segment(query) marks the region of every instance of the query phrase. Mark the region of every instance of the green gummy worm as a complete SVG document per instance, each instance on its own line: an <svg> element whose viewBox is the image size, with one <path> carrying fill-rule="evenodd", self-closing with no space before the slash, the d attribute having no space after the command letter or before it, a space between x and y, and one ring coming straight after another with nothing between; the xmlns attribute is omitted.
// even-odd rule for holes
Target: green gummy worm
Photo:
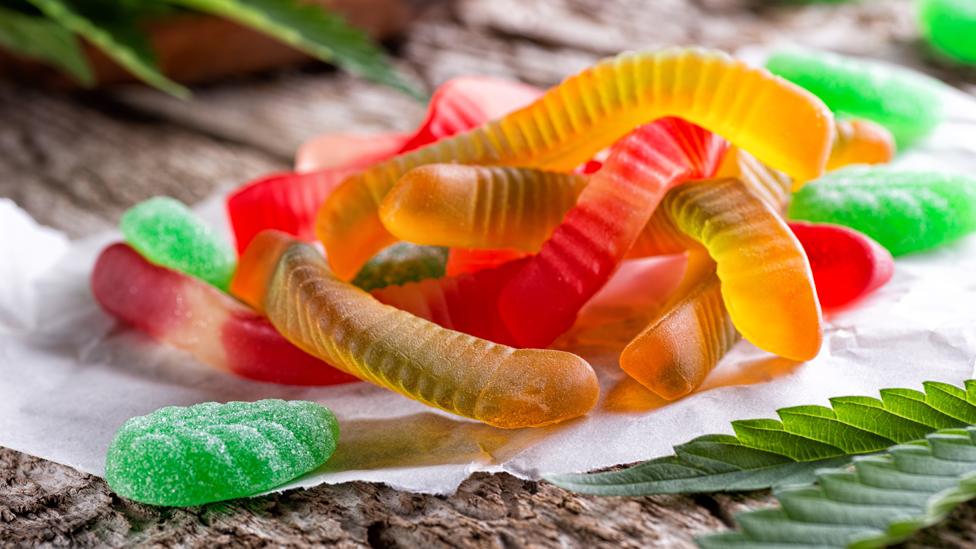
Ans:
<svg viewBox="0 0 976 549"><path fill-rule="evenodd" d="M138 204L124 213L120 222L120 228L126 242L151 262L201 279L221 289L226 291L236 268L236 255L232 248L179 201L165 197L155 197Z"/></svg>
<svg viewBox="0 0 976 549"><path fill-rule="evenodd" d="M893 135L899 149L905 148L929 134L943 120L942 91L944 85L932 78L910 70L878 62L850 57L823 51L790 48L774 51L765 64L769 71L806 89L819 97L831 110L842 116L869 119L886 127Z"/></svg>
<svg viewBox="0 0 976 549"><path fill-rule="evenodd" d="M448 250L444 247L426 246L405 242L401 242L385 248L364 265L351 283L366 291L370 291L392 285L400 285L429 278L439 278L445 275Z"/></svg>
<svg viewBox="0 0 976 549"><path fill-rule="evenodd" d="M120 495L139 502L164 506L189 506L253 495L274 488L315 469L329 459L336 449L339 433L338 422L330 410L316 403L304 401L263 400L255 402L205 403L187 407L165 407L151 414L128 419L117 433L106 456L106 479L112 489Z"/></svg>
<svg viewBox="0 0 976 549"><path fill-rule="evenodd" d="M795 194L789 207L788 216L793 219L837 224L850 227L870 236L896 256L933 248L960 238L976 229L976 178L935 172L901 170L889 167L852 166L828 174L808 184Z"/></svg>

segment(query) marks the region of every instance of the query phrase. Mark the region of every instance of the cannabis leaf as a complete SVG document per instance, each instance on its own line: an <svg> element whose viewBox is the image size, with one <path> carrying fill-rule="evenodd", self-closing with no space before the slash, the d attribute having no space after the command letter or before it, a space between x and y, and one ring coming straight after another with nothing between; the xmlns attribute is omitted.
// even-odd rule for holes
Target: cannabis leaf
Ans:
<svg viewBox="0 0 976 549"><path fill-rule="evenodd" d="M62 69L84 85L93 83L94 77L82 51L80 44L75 35L61 26L45 18L25 14L0 7L0 45L21 55L48 62Z"/></svg>
<svg viewBox="0 0 976 549"><path fill-rule="evenodd" d="M133 74L144 81L166 92L179 97L186 97L190 94L186 88L169 79L158 70L151 46L143 35L137 30L136 21L121 17L103 20L96 22L65 0L27 0L48 17L68 30L85 38Z"/></svg>
<svg viewBox="0 0 976 549"><path fill-rule="evenodd" d="M343 68L372 80L400 90L419 98L420 94L400 77L390 66L380 49L360 30L347 24L341 17L318 6L293 0L169 0L174 3L227 18L279 39L320 59L333 62Z"/></svg>
<svg viewBox="0 0 976 549"><path fill-rule="evenodd" d="M575 492L616 496L751 490L813 480L816 469L849 463L853 455L879 452L894 444L917 440L939 429L964 427L976 423L976 380L967 380L964 389L945 383L925 382L923 392L907 389L885 389L880 391L881 399L858 396L830 398L831 407L815 406L799 406L777 410L780 420L758 419L736 421L731 424L736 435L707 435L675 447L673 456L662 457L620 470L600 473L557 475L546 478L553 483Z"/></svg>
<svg viewBox="0 0 976 549"><path fill-rule="evenodd" d="M963 429L941 430L926 436L924 440L893 446L885 454L855 457L851 466L816 471L816 483L779 489L774 493L781 507L747 512L735 516L742 530L709 535L699 538L699 545L707 549L737 548L762 546L875 547L896 543L918 530L939 523L958 504L976 497L976 427L970 426Z"/></svg>

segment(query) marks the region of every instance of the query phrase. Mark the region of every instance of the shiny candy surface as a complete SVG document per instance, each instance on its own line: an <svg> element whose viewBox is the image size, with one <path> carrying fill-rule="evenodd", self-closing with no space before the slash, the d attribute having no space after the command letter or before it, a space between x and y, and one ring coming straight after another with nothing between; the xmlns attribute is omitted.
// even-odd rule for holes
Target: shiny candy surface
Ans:
<svg viewBox="0 0 976 549"><path fill-rule="evenodd" d="M397 157L349 178L330 196L318 214L316 233L324 244L331 264L340 278L349 279L367 259L394 240L381 224L378 211L381 202L400 176L421 165L448 162L467 164L522 166L557 171L571 171L640 124L674 114L723 135L770 165L803 181L818 176L825 166L833 134L832 117L823 103L804 90L718 52L698 49L670 49L648 53L626 54L603 61L556 86L531 105L471 131Z"/></svg>
<svg viewBox="0 0 976 549"><path fill-rule="evenodd" d="M941 122L943 115L941 94L942 84L923 74L883 63L821 51L792 48L774 51L765 64L770 71L807 89L819 97L837 114L871 120L884 126L893 134L899 149L903 149L927 135Z"/></svg>
<svg viewBox="0 0 976 549"><path fill-rule="evenodd" d="M329 459L338 447L339 427L336 418L327 408L312 402L302 401L262 400L255 402L203 403L188 407L165 407L151 414L130 419L117 432L106 457L106 481L116 493L139 502L164 506L191 506L253 495L274 488L317 468Z"/></svg>
<svg viewBox="0 0 976 549"><path fill-rule="evenodd" d="M194 276L225 291L236 266L236 257L231 248L212 230L200 220L183 203L167 197L155 197L140 203L124 213L120 221L120 228L125 240L142 255L154 263Z"/></svg>
<svg viewBox="0 0 976 549"><path fill-rule="evenodd" d="M552 424L585 414L595 405L600 390L595 373L584 360L567 352L545 350L515 349L446 329L404 311L380 303L365 292L334 277L316 249L271 231L258 235L241 259L241 266L233 283L232 292L263 311L284 336L304 349L361 378L427 404L500 427L513 428Z"/></svg>
<svg viewBox="0 0 976 549"><path fill-rule="evenodd" d="M788 224L802 245L810 263L820 302L825 311L845 306L871 293L889 281L893 275L894 263L891 254L876 242L865 235L845 227L835 225L792 222Z"/></svg>
<svg viewBox="0 0 976 549"><path fill-rule="evenodd" d="M883 164L891 161L895 154L895 145L893 136L885 127L868 120L852 119L839 119L836 124L837 132L827 166L828 172L852 164Z"/></svg>
<svg viewBox="0 0 976 549"><path fill-rule="evenodd" d="M894 256L930 249L957 239L976 230L976 178L937 172L914 171L888 167L868 167L854 166L833 172L808 185L795 195L789 209L789 217L793 219L847 226L867 235L886 248Z"/></svg>
<svg viewBox="0 0 976 549"><path fill-rule="evenodd" d="M976 4L970 0L920 0L919 5L919 25L926 40L941 54L961 63L976 64Z"/></svg>
<svg viewBox="0 0 976 549"><path fill-rule="evenodd" d="M239 302L198 279L149 263L128 245L119 243L109 246L99 255L91 276L91 286L95 299L104 310L155 339L186 351L205 364L252 380L299 385L327 385L357 381L352 377L305 353L284 339L265 318Z"/></svg>

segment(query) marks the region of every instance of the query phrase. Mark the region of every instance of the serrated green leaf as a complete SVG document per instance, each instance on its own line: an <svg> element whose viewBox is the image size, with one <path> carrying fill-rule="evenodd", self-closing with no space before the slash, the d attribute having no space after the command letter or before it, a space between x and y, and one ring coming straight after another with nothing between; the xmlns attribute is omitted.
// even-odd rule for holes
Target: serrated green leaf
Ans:
<svg viewBox="0 0 976 549"><path fill-rule="evenodd" d="M943 430L927 435L926 440L892 446L885 454L856 458L851 466L817 471L815 484L783 488L774 492L781 507L743 513L735 517L743 530L704 536L698 540L700 546L708 548L745 547L878 547L898 542L920 529L938 523L960 503L976 498L976 429L968 427L964 430L956 429ZM958 397L958 393L945 387L930 387L926 384L926 394L941 390Z"/></svg>
<svg viewBox="0 0 976 549"><path fill-rule="evenodd" d="M949 429L930 441L939 457L950 456L957 460L976 459L976 450L971 454L965 437L971 437L971 431L957 429L967 424L958 418L976 417L976 385L967 381L966 390L942 383L925 383L925 393L908 389L883 389L880 400L861 396L836 397L830 400L831 407L799 406L778 410L781 421L770 419L741 420L731 423L737 436L707 435L675 447L675 454L641 463L621 470L599 473L561 475L546 477L553 483L577 492L606 495L649 495L665 493L693 493L757 489L813 480L813 471L850 462L853 456L881 452L896 442L904 444L898 458L907 462L920 459L906 445L940 429ZM895 490L917 490L919 479L901 472L897 475L890 473L896 465L883 460L864 461L864 482L899 482L894 486L879 484L877 488ZM939 484L938 475L928 475L923 482ZM947 470L943 483L952 481L955 470ZM916 443L920 452L931 452L929 445Z"/></svg>
<svg viewBox="0 0 976 549"><path fill-rule="evenodd" d="M151 47L136 25L137 21L120 18L114 20L100 19L96 21L90 18L71 3L64 0L27 0L53 21L57 22L65 28L81 36L97 47L131 73L154 87L178 97L189 97L189 90L168 78L158 70Z"/></svg>
<svg viewBox="0 0 976 549"><path fill-rule="evenodd" d="M402 79L389 63L381 50L360 30L347 24L341 17L319 6L294 0L169 0L174 3L229 19L269 35L325 61L331 62L349 71L420 98L421 94Z"/></svg>
<svg viewBox="0 0 976 549"><path fill-rule="evenodd" d="M94 82L94 76L75 35L58 24L46 18L27 15L0 7L0 45L18 54L49 63L69 74L80 83L87 86Z"/></svg>

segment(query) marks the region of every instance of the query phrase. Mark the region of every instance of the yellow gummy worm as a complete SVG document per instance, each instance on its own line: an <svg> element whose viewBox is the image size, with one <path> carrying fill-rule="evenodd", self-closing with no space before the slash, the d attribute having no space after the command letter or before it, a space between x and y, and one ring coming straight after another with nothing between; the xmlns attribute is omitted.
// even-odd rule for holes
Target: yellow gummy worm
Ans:
<svg viewBox="0 0 976 549"><path fill-rule="evenodd" d="M588 180L585 176L520 168L471 166L451 164L433 164L416 168L406 173L386 196L380 207L380 216L385 227L397 238L419 244L471 248L512 248L532 252L537 251L573 205Z"/></svg>
<svg viewBox="0 0 976 549"><path fill-rule="evenodd" d="M822 316L809 264L800 243L780 216L748 190L745 184L735 179L724 179L690 183L672 189L662 202L662 207L676 228L702 245L716 263L724 303L737 330L748 340L762 349L793 360L807 360L817 356L822 340Z"/></svg>
<svg viewBox="0 0 976 549"><path fill-rule="evenodd" d="M836 123L835 139L827 165L827 170L834 170L852 164L878 164L890 162L894 156L896 147L892 134L884 127L871 121L858 119L838 119Z"/></svg>
<svg viewBox="0 0 976 549"><path fill-rule="evenodd" d="M379 303L367 293L333 276L320 253L313 247L274 231L263 231L253 240L242 257L230 290L237 296L265 314L282 335L300 348L346 372L432 406L499 427L514 428L546 425L584 415L595 405L599 394L598 378L588 363L574 354L554 350L516 349L447 329L390 306Z"/></svg>
<svg viewBox="0 0 976 549"><path fill-rule="evenodd" d="M604 60L552 88L533 104L475 129L378 164L344 181L322 206L316 221L316 234L322 241L338 277L349 280L373 254L394 241L383 226L378 215L379 204L404 173L423 164L440 163L522 166L567 173L639 125L667 116L678 116L725 137L769 165L803 182L821 175L830 150L834 131L831 113L818 98L799 87L720 52L693 48L677 48L654 52L630 53Z"/></svg>
<svg viewBox="0 0 976 549"><path fill-rule="evenodd" d="M630 376L653 392L665 399L672 400L685 395L696 389L739 338L722 299L720 282L716 274L716 264L704 253L696 251L689 254L689 262L681 286L676 290L657 318L625 347L620 357L620 366Z"/></svg>

